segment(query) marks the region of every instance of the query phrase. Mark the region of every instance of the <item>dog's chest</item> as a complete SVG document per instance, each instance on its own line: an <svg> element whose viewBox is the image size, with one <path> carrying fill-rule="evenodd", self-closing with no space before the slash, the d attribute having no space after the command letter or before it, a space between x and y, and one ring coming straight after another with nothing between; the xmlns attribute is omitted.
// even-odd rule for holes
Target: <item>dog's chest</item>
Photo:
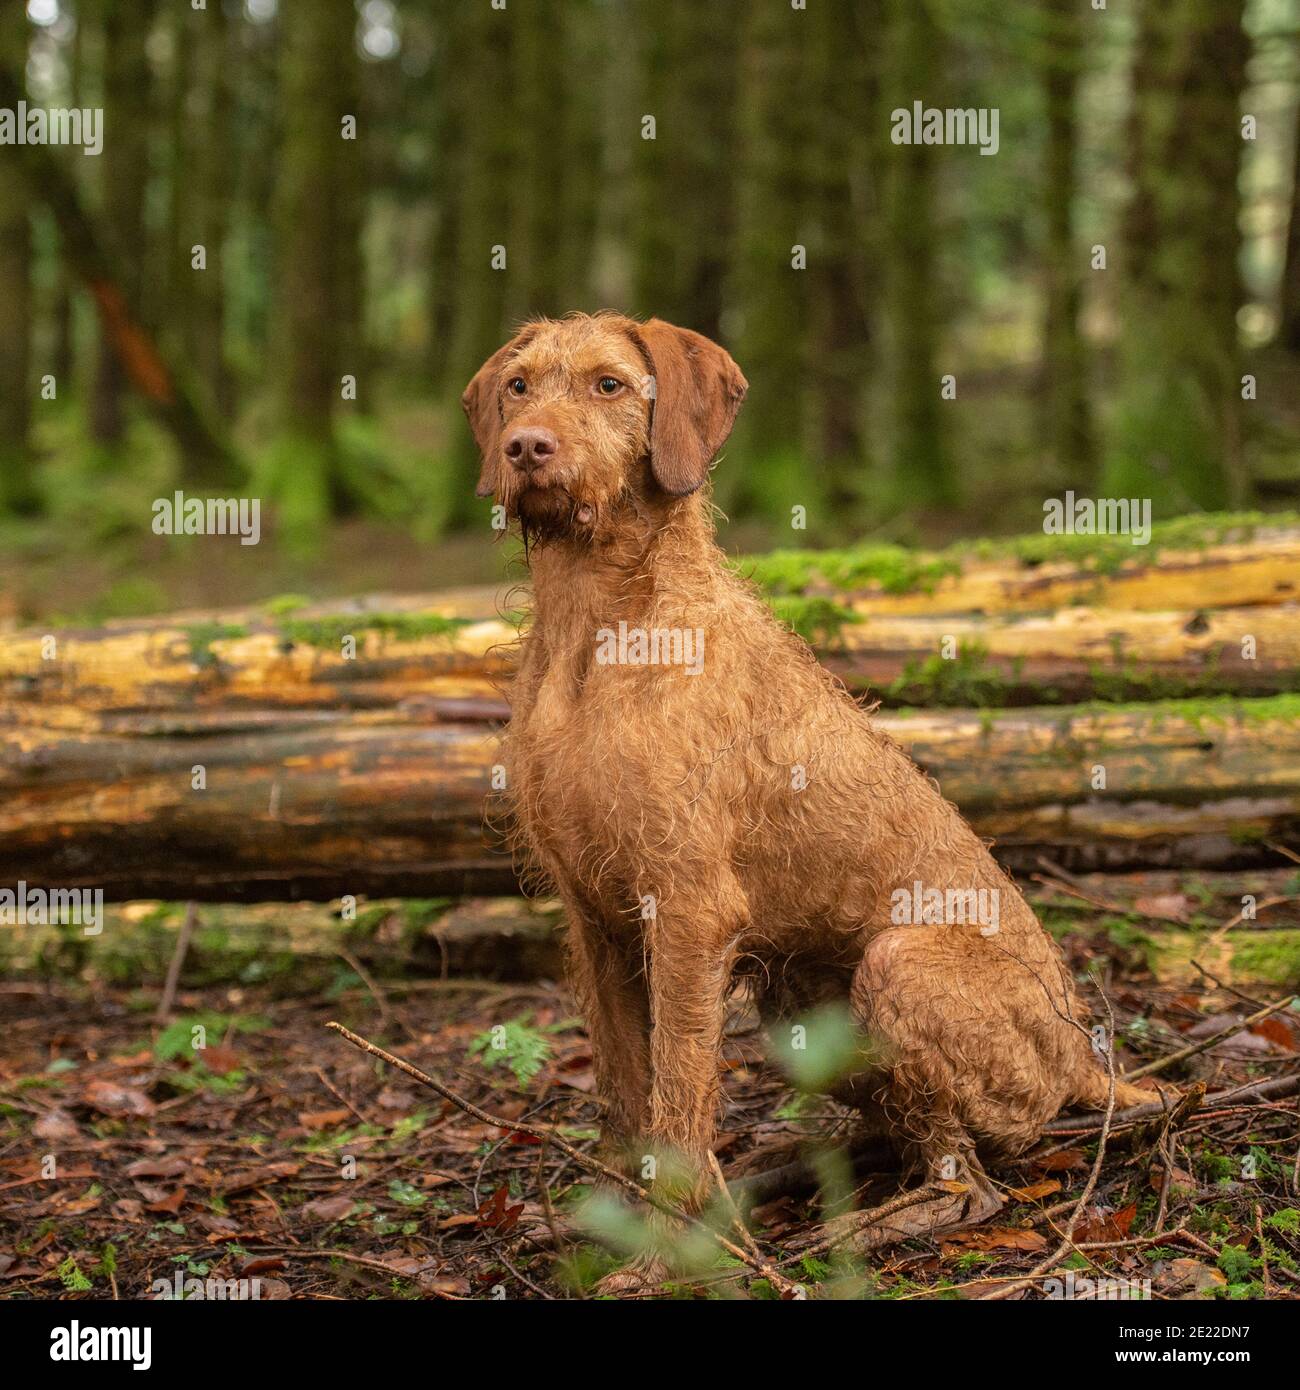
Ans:
<svg viewBox="0 0 1300 1390"><path fill-rule="evenodd" d="M593 671L590 678L576 685L569 673L550 670L512 720L508 769L516 814L526 838L553 872L603 895L636 890L634 880L645 867L647 845L660 831L650 823L665 814L664 742L658 727L665 714L652 700L635 702L636 718L629 720L627 702L606 683L618 676Z"/></svg>

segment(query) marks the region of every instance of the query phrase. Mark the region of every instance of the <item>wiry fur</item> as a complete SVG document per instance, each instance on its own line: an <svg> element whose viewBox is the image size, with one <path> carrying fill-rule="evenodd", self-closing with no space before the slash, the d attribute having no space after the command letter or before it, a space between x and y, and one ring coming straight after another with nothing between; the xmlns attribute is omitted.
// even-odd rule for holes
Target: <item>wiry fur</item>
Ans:
<svg viewBox="0 0 1300 1390"><path fill-rule="evenodd" d="M950 803L727 566L715 542L707 489L697 489L743 395L745 381L723 350L681 330L604 315L534 323L489 362L465 396L484 454L484 484L529 530L535 604L515 683L505 752L510 806L521 844L567 905L573 978L590 1027L598 1084L615 1141L676 1150L698 1164L714 1138L724 997L740 972L754 983L765 1019L801 1021L818 1002L846 1000L881 1060L840 1092L890 1127L926 1170L958 1174L988 1194L974 1150L1013 1152L1028 1146L1064 1104L1104 1105L1107 1083L1076 1020L1083 1018L1058 951L1008 877ZM891 925L891 892L918 882L937 889L999 889L1000 930L985 937L976 925ZM692 677L679 665L598 665L597 630L633 627L704 630L704 672ZM534 497L500 451L513 428L541 423L555 432L560 446ZM606 401L589 384L601 372L630 382L648 357L659 380L654 409L634 391ZM668 427L664 410L688 412L703 464ZM503 385L518 372L527 378L527 396L515 401ZM665 372L699 377L694 396ZM1134 1100L1135 1088L1119 1085L1119 1104Z"/></svg>

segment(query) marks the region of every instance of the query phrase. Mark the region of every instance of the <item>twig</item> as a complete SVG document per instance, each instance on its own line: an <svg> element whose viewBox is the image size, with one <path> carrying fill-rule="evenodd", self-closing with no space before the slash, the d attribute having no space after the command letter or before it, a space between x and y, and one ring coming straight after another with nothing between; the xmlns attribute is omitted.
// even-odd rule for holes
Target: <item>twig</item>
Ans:
<svg viewBox="0 0 1300 1390"><path fill-rule="evenodd" d="M155 1016L155 1023L165 1024L170 1018L174 1005L181 972L186 957L197 918L197 905L193 900L186 904L185 913L166 975L163 991Z"/></svg>
<svg viewBox="0 0 1300 1390"><path fill-rule="evenodd" d="M1116 1077L1114 1054L1115 1019L1108 995L1099 990L1107 1011L1109 1028L1105 1053L1108 1084L1107 1100L1095 1159L1082 1193L1068 1216L1061 1241L1057 1249L1022 1279L997 1290L980 1296L982 1301L994 1301L1002 1299L1021 1288L1026 1287L1054 1267L1074 1249L1073 1234L1080 1216L1096 1188L1104 1161L1111 1125L1115 1111Z"/></svg>
<svg viewBox="0 0 1300 1390"><path fill-rule="evenodd" d="M314 1074L330 1093L364 1124L372 1124L375 1122L365 1114L342 1093L325 1074L321 1069L315 1068Z"/></svg>
<svg viewBox="0 0 1300 1390"><path fill-rule="evenodd" d="M1221 927L1215 930L1207 939L1207 944L1211 947L1215 947L1224 939L1234 926L1246 919L1246 909L1243 908ZM1255 904L1255 913L1261 912L1270 907L1294 901L1292 896L1270 896Z"/></svg>
<svg viewBox="0 0 1300 1390"><path fill-rule="evenodd" d="M408 1278L403 1272L379 1261L343 1250L327 1250L305 1249L297 1246L277 1245L259 1241L247 1246L250 1253L257 1253L260 1249L284 1254L286 1258L299 1259L336 1259L385 1274L391 1278ZM434 1288L429 1288L435 1296L450 1301L465 1301L461 1296Z"/></svg>
<svg viewBox="0 0 1300 1390"><path fill-rule="evenodd" d="M1235 1101L1251 1099L1268 1099L1288 1095L1300 1088L1300 1074L1256 1083L1250 1083L1206 1096L1199 1107L1206 1115ZM1051 1136L1064 1135L1088 1135L1098 1128L1094 1116L1068 1116L1044 1127L1044 1134ZM1148 1104L1117 1112L1114 1118L1115 1124L1130 1125L1165 1114L1164 1104Z"/></svg>
<svg viewBox="0 0 1300 1390"><path fill-rule="evenodd" d="M372 976L351 951L342 945L336 945L335 950L338 955L358 977L365 986L376 1006L382 1023L386 1028L391 1022L392 1017L390 1007L382 991Z"/></svg>
<svg viewBox="0 0 1300 1390"><path fill-rule="evenodd" d="M1206 1051L1223 1041L1237 1035L1267 1017L1287 1007L1295 1000L1296 996L1291 995L1208 1037L1175 1052L1146 1064L1126 1074L1125 1080L1132 1081L1161 1071L1174 1064Z"/></svg>
<svg viewBox="0 0 1300 1390"><path fill-rule="evenodd" d="M432 1090L471 1117L512 1134L519 1133L550 1142L579 1166L604 1177L667 1216L687 1223L707 1233L729 1254L738 1259L788 1297L800 1297L801 1289L783 1276L766 1260L755 1257L697 1217L664 1200L622 1173L564 1140L551 1129L520 1120L508 1120L493 1115L461 1097L440 1082L404 1060L361 1037L337 1022L331 1021L325 1025L356 1047L377 1057Z"/></svg>
<svg viewBox="0 0 1300 1390"><path fill-rule="evenodd" d="M1232 994L1254 1008L1266 1007L1262 1001L1221 980L1193 958L1190 963L1200 974L1208 979L1220 990Z"/></svg>

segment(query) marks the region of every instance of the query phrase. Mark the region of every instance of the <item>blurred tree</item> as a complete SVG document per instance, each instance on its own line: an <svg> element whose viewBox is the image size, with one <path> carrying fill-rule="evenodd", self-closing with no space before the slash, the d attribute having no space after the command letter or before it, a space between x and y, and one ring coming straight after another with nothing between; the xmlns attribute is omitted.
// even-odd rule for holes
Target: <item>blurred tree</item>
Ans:
<svg viewBox="0 0 1300 1390"><path fill-rule="evenodd" d="M806 339L809 305L805 212L812 112L799 95L804 46L808 41L807 11L794 11L786 0L753 0L744 11L737 103L737 210L729 296L737 324L733 352L750 382L750 393L738 423L733 465L716 474L717 495L724 510L749 510L772 519L788 520L791 505L815 506L805 463L804 403L808 386Z"/></svg>
<svg viewBox="0 0 1300 1390"><path fill-rule="evenodd" d="M359 242L362 207L358 152L363 133L359 109L359 61L355 43L356 13L349 3L316 8L300 0L288 0L281 6L280 91L282 130L275 221L277 244L275 370L279 380L279 437L268 472L267 491L280 505L283 524L300 542L308 540L327 516L347 509L356 496L335 437L334 417L346 374L357 375ZM357 391L373 390L373 382L358 378Z"/></svg>
<svg viewBox="0 0 1300 1390"><path fill-rule="evenodd" d="M75 274L62 257L59 263L51 311L53 344L50 368L57 381L60 401L66 401L72 398L76 360L76 327L74 305ZM68 54L68 104L73 107L81 106L86 25L84 14L87 0L83 0L73 15L73 28Z"/></svg>
<svg viewBox="0 0 1300 1390"><path fill-rule="evenodd" d="M231 86L236 54L223 4L217 0L202 11L178 10L183 23L182 41L191 54L189 73L192 84L185 96L186 136L178 151L183 157L173 177L181 192L181 274L188 279L184 321L184 347L213 406L226 418L233 410L233 384L225 359L225 245L231 193L232 99ZM204 247L205 269L193 269L193 246Z"/></svg>
<svg viewBox="0 0 1300 1390"><path fill-rule="evenodd" d="M1244 0L1143 0L1135 68L1134 128L1139 144L1138 177L1127 214L1119 398L1103 486L1113 495L1151 496L1164 511L1241 505L1247 497L1237 314L1242 302L1238 179L1242 155L1241 104L1249 45L1243 26Z"/></svg>
<svg viewBox="0 0 1300 1390"><path fill-rule="evenodd" d="M507 278L506 312L511 322L535 314L557 315L564 312L563 255L573 213L568 178L572 157L565 144L566 115L575 83L568 77L564 37L566 9L572 9L572 0L533 0L513 17L511 55L513 90L513 116L509 132L516 169L510 191L508 245L511 261ZM566 80L556 81L557 72L566 74Z"/></svg>
<svg viewBox="0 0 1300 1390"><path fill-rule="evenodd" d="M474 373L502 342L508 325L507 304L519 296L510 284L519 247L511 247L512 198L517 149L514 114L512 46L517 32L515 12L483 6L462 6L454 27L452 86L447 98L454 104L459 140L453 195L458 205L453 215L458 237L453 273L456 278L453 340L448 359L449 394L454 402ZM448 467L441 471L442 495L431 500L435 515L428 518L430 524L482 523L482 505L473 499L479 464L472 438L460 420L452 420Z"/></svg>
<svg viewBox="0 0 1300 1390"><path fill-rule="evenodd" d="M633 307L639 314L658 316L718 339L722 336L723 294L732 228L734 151L731 114L736 92L736 68L742 9L732 0L711 5L667 6L636 0L634 25L642 79L640 115L654 117L656 139L630 138L636 179L632 253L635 265Z"/></svg>
<svg viewBox="0 0 1300 1390"><path fill-rule="evenodd" d="M893 370L891 384L892 426L890 442L892 474L901 499L926 508L951 506L958 493L945 444L938 359L940 294L937 226L935 222L935 176L941 149L923 145L915 142L890 147L884 226L887 319ZM943 107L942 35L934 11L935 0L886 0L888 96L885 110L908 109L918 100L931 107Z"/></svg>
<svg viewBox="0 0 1300 1390"><path fill-rule="evenodd" d="M1293 353L1300 353L1300 93L1297 93L1293 155L1293 168L1284 269L1282 281L1278 340L1285 349Z"/></svg>
<svg viewBox="0 0 1300 1390"><path fill-rule="evenodd" d="M1046 233L1043 256L1045 295L1042 347L1043 436L1062 479L1085 485L1091 481L1093 467L1087 359L1079 322L1085 262L1073 232L1078 150L1078 84L1085 60L1085 13L1074 0L1045 0L1041 59L1046 112L1046 136L1042 196Z"/></svg>
<svg viewBox="0 0 1300 1390"><path fill-rule="evenodd" d="M102 184L102 228L110 259L121 269L121 287L129 301L138 305L144 297L148 265L145 203L149 174L153 80L146 47L156 11L156 0L141 0L129 7L112 0L98 0L96 10L102 26L103 108L107 135L99 161ZM128 384L125 370L108 334L101 327L97 367L91 400L91 431L96 443L113 448L122 442L125 430L124 396Z"/></svg>
<svg viewBox="0 0 1300 1390"><path fill-rule="evenodd" d="M889 127L881 108L878 34L884 18L883 0L862 0L850 6L814 6L807 13L805 101L821 115L812 130L807 154L809 253L808 283L809 419L806 432L812 468L821 473L827 507L840 514L861 504L869 475L865 407L875 357L870 309L878 295L880 250L874 233L873 214L878 213L882 146L880 131Z"/></svg>
<svg viewBox="0 0 1300 1390"><path fill-rule="evenodd" d="M13 158L6 152L0 167L0 516L12 511L29 510L35 503L30 471L29 434L31 420L32 238L29 209ZM29 27L23 7L11 5L0 11L0 61L21 73L26 66Z"/></svg>

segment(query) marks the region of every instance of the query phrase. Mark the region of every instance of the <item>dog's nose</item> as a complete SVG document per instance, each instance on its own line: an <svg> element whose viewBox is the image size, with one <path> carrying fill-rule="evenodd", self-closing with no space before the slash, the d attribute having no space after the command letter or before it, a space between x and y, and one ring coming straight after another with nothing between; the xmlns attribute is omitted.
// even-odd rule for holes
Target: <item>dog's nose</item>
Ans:
<svg viewBox="0 0 1300 1390"><path fill-rule="evenodd" d="M510 437L505 446L505 454L516 466L531 472L553 458L558 448L558 440L553 432L540 426L517 429Z"/></svg>

